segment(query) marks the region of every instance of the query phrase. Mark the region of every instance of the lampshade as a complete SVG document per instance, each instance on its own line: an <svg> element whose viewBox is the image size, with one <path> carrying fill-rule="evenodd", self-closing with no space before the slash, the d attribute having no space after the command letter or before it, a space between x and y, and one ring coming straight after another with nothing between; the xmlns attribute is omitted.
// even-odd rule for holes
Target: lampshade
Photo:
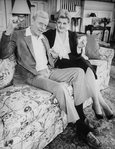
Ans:
<svg viewBox="0 0 115 149"><path fill-rule="evenodd" d="M14 14L30 14L30 11L26 0L15 0L15 1L12 12Z"/></svg>
<svg viewBox="0 0 115 149"><path fill-rule="evenodd" d="M92 13L88 16L91 17L96 17L96 14L94 13Z"/></svg>

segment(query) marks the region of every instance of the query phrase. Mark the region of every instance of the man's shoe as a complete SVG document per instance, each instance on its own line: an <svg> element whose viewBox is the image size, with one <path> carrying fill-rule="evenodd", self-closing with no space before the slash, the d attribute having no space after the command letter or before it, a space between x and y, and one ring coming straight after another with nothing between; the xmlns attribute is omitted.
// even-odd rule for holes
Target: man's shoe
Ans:
<svg viewBox="0 0 115 149"><path fill-rule="evenodd" d="M100 133L98 129L96 129L98 128L90 124L89 120L86 118L84 121L84 122L89 128L89 129L94 135L99 136Z"/></svg>
<svg viewBox="0 0 115 149"><path fill-rule="evenodd" d="M101 149L102 145L102 143L98 140L99 139L95 137L92 132L89 132L86 138L80 131L79 133L81 137L82 137L83 141L93 149Z"/></svg>
<svg viewBox="0 0 115 149"><path fill-rule="evenodd" d="M95 149L101 148L102 147L102 143L98 140L99 139L95 137L92 133L93 132L89 132L87 136L87 142L89 146Z"/></svg>

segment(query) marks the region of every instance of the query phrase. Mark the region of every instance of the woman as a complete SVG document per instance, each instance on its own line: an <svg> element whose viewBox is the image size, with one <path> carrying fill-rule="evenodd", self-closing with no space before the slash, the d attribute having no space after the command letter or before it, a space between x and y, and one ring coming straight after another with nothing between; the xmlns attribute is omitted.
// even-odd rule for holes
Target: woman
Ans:
<svg viewBox="0 0 115 149"><path fill-rule="evenodd" d="M91 92L91 96L93 100L93 110L94 108L96 118L99 119L99 120L104 118L103 115L101 107L102 107L105 113L107 119L109 119L109 120L115 117L112 111L105 101L104 100L101 94L97 84L96 81L97 77L95 71L93 67L88 60L84 59L81 55L82 54L77 52L77 51L81 51L83 46L85 46L83 42L78 43L76 33L69 30L68 29L70 25L71 19L69 12L67 10L61 9L63 10L59 10L55 15L56 25L56 29L53 30L51 29L45 32L44 35L48 38L51 50L52 57L55 59L55 67L61 68L74 67L78 67L82 68L85 72L86 73L87 83L89 87Z"/></svg>

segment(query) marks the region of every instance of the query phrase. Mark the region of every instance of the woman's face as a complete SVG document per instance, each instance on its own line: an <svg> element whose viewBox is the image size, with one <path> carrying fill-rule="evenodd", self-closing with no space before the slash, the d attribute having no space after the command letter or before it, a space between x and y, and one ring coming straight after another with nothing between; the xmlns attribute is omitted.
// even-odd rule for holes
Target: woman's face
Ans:
<svg viewBox="0 0 115 149"><path fill-rule="evenodd" d="M57 27L58 32L61 32L62 33L67 31L69 27L69 22L67 18L59 18L57 21L56 25Z"/></svg>

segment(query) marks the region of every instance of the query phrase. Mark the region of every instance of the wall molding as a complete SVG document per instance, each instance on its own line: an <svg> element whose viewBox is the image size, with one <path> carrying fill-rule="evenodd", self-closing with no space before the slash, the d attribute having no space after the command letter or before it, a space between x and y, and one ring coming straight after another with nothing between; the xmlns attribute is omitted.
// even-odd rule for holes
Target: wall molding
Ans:
<svg viewBox="0 0 115 149"><path fill-rule="evenodd" d="M102 11L102 10L105 11L103 10L108 11L113 11L114 9L114 3L105 2L101 2L97 1L99 2L95 1L85 1L84 6L85 6L85 10L95 10L99 11L97 10Z"/></svg>

